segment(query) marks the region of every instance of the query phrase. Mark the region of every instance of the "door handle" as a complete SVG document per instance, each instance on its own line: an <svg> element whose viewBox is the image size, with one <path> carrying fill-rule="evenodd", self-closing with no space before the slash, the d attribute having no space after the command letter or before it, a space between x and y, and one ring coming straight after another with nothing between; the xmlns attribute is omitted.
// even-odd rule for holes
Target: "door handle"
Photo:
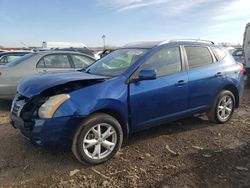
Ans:
<svg viewBox="0 0 250 188"><path fill-rule="evenodd" d="M217 77L218 77L222 76L222 72L218 72L214 75Z"/></svg>
<svg viewBox="0 0 250 188"><path fill-rule="evenodd" d="M177 86L182 86L186 84L186 81L184 80L180 80L174 85Z"/></svg>

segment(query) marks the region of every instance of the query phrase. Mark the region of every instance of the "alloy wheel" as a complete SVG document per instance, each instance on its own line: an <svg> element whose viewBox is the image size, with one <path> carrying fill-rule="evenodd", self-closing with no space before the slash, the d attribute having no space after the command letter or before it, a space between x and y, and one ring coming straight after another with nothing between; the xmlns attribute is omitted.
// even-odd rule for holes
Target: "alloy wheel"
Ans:
<svg viewBox="0 0 250 188"><path fill-rule="evenodd" d="M217 108L217 115L220 120L224 121L228 119L231 115L233 111L233 100L231 96L227 95L226 95L222 97L219 102Z"/></svg>
<svg viewBox="0 0 250 188"><path fill-rule="evenodd" d="M111 154L115 147L117 143L117 134L114 128L110 125L106 123L102 123L94 126L88 131L84 138L83 143L83 150L84 152L89 158L94 159L102 159L106 157L110 154Z"/></svg>

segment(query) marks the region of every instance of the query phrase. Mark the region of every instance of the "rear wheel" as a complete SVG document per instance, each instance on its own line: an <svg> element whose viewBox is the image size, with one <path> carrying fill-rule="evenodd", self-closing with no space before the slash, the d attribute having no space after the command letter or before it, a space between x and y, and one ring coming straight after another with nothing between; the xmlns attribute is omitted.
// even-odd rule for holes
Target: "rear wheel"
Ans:
<svg viewBox="0 0 250 188"><path fill-rule="evenodd" d="M72 146L72 151L77 159L81 162L92 164L99 164L104 162L108 160L114 156L120 148L123 140L123 135L121 127L118 121L111 116L106 114L100 114L96 114L92 116L86 121L82 124L76 133L74 139Z"/></svg>
<svg viewBox="0 0 250 188"><path fill-rule="evenodd" d="M231 91L225 90L223 90L218 96L212 108L207 114L210 120L211 120L217 123L224 123L228 122L231 118L233 114L235 106L235 98Z"/></svg>

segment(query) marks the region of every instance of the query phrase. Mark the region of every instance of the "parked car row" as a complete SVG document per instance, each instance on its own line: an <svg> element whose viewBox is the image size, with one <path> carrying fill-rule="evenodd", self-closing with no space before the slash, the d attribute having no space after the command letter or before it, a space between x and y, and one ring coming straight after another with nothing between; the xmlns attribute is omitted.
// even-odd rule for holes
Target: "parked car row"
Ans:
<svg viewBox="0 0 250 188"><path fill-rule="evenodd" d="M26 55L16 60L5 65L0 66L0 98L4 99L9 98L13 98L15 95L17 86L22 79L36 74L41 74L57 72L68 71L74 71L83 69L87 67L92 64L96 60L92 57L81 53L76 52L64 51L43 51L39 52L33 52Z"/></svg>
<svg viewBox="0 0 250 188"><path fill-rule="evenodd" d="M8 51L6 52L1 52L0 55L0 65L4 65L8 63L12 62L25 55L31 52L29 51Z"/></svg>
<svg viewBox="0 0 250 188"><path fill-rule="evenodd" d="M57 48L53 50L69 51L77 52L85 54L90 56L94 58L95 58L94 52L86 47L82 48L59 48L61 49Z"/></svg>
<svg viewBox="0 0 250 188"><path fill-rule="evenodd" d="M232 55L236 61L241 63L245 66L246 65L245 62L245 57L243 48L236 48L238 49L234 49L236 50L232 52Z"/></svg>
<svg viewBox="0 0 250 188"><path fill-rule="evenodd" d="M35 145L46 147L71 147L73 153L78 160L83 163L97 164L105 162L114 156L131 133L191 115L205 112L211 120L221 124L230 120L235 108L239 107L244 85L244 69L241 63L236 63L231 54L225 49L210 42L197 40L193 41L175 41L152 42L128 45L112 52L94 63L90 56L69 52L55 52L31 53L5 67L0 70L1 93L8 96L13 94L20 79L35 72L50 72L50 70L75 70L84 67L81 71L36 75L32 77L22 80L17 89L17 93L13 101L11 111L11 124L18 129L25 138ZM25 70L24 74L20 75L19 70Z"/></svg>
<svg viewBox="0 0 250 188"><path fill-rule="evenodd" d="M39 49L32 51L11 51L1 52L0 55L0 99L5 99L7 98L12 99L16 93L17 86L21 79L28 77L32 75L51 72L66 71L74 71L79 70L85 68L91 64L96 61L94 53L86 47L82 48L70 48L54 49L50 50L46 49ZM104 50L98 59L104 56L113 50Z"/></svg>

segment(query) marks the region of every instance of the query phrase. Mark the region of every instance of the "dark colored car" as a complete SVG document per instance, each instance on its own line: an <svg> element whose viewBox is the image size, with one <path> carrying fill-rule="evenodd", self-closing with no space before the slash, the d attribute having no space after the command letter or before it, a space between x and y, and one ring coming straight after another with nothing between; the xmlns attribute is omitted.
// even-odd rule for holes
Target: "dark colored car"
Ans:
<svg viewBox="0 0 250 188"><path fill-rule="evenodd" d="M8 63L12 62L25 55L31 52L28 51L24 51L26 52L1 52L0 55L0 65L4 65Z"/></svg>
<svg viewBox="0 0 250 188"><path fill-rule="evenodd" d="M233 58L234 56L235 61L242 63L244 65L245 65L245 61L244 50L241 48L239 48L235 50L232 54Z"/></svg>
<svg viewBox="0 0 250 188"><path fill-rule="evenodd" d="M100 58L102 58L109 54L110 53L114 51L114 49L107 49L103 50L104 51L100 54Z"/></svg>
<svg viewBox="0 0 250 188"><path fill-rule="evenodd" d="M135 132L188 116L206 112L210 119L218 123L224 123L230 120L235 108L239 107L240 99L242 95L244 84L243 74L244 70L242 64L236 63L230 53L223 48L207 42L176 41L128 45L109 54L93 64L81 72L51 74L33 77L22 81L18 87L18 93L13 102L11 110L11 120L14 127L19 129L23 136L36 145L48 147L70 146L74 154L79 161L94 164L99 164L113 157L130 134Z"/></svg>

